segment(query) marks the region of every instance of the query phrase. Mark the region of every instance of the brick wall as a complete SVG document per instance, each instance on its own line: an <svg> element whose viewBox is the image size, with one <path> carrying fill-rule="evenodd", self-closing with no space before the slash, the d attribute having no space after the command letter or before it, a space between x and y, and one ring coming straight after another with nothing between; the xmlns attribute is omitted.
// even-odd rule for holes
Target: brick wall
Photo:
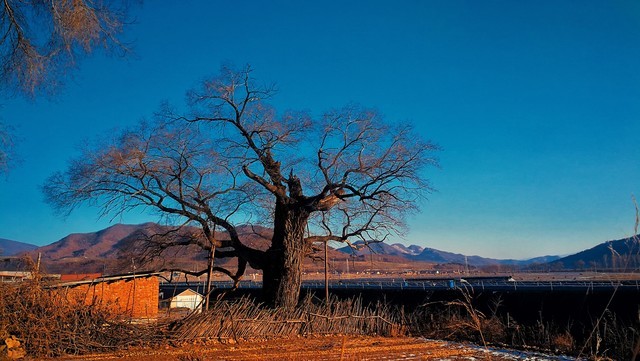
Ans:
<svg viewBox="0 0 640 361"><path fill-rule="evenodd" d="M59 291L65 292L66 299L70 302L75 302L79 301L88 304L96 303L110 307L117 313L129 318L138 319L143 319L156 318L158 314L159 281L156 276L100 282L70 286L59 289Z"/></svg>

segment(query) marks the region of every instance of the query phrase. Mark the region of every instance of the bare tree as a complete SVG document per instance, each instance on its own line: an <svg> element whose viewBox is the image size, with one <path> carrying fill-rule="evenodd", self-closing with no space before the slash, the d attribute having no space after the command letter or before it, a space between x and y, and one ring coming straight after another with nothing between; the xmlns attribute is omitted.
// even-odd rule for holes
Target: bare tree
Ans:
<svg viewBox="0 0 640 361"><path fill-rule="evenodd" d="M236 271L217 269L238 281L247 265L263 271L263 292L267 301L276 306L292 307L297 304L301 283L302 261L311 252L311 243L332 241L347 242L355 238L367 241L381 241L404 230L403 218L431 188L425 178L424 169L437 164L433 154L438 147L422 140L409 126L386 123L378 112L353 106L328 112L316 121L304 112L278 112L265 102L274 94L273 88L257 85L248 67L241 70L223 69L220 76L203 82L201 86L188 94L189 108L185 115L166 107L159 113L153 126L144 125L125 133L117 140L88 150L64 172L53 175L43 187L48 200L57 210L70 211L76 206L87 202L99 205L105 214L125 212L135 207L150 206L164 214L173 216L183 224L198 224L199 237L158 238L153 250L188 244L208 249L215 258L237 257L239 266ZM240 238L237 227L244 223L260 224L272 227L273 233L266 251L248 247Z"/></svg>
<svg viewBox="0 0 640 361"><path fill-rule="evenodd" d="M97 47L119 50L126 50L118 38L125 22L127 9L127 0L112 1L70 0L3 0L0 6L0 78L4 86L27 95L33 95L40 90L54 90L67 70L76 66L78 57L91 53Z"/></svg>
<svg viewBox="0 0 640 361"><path fill-rule="evenodd" d="M2 0L0 6L0 84L8 93L17 93L32 97L41 92L53 93L59 87L68 71L76 67L78 59L98 48L126 53L128 48L118 39L126 22L129 0L98 1L88 0ZM15 139L5 123L0 122L0 174L5 173L9 170L14 155L13 146Z"/></svg>

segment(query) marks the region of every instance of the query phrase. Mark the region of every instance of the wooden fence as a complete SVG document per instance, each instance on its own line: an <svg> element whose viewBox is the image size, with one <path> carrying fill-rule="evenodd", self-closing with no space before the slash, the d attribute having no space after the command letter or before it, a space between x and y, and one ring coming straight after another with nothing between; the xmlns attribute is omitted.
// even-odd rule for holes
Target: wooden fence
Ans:
<svg viewBox="0 0 640 361"><path fill-rule="evenodd" d="M403 329L397 315L387 305L380 303L371 307L365 307L361 299L343 300L334 299L328 303L316 303L309 297L295 310L265 308L246 298L232 303L224 302L216 303L207 313L193 314L180 322L171 334L178 340L215 339L222 341L232 339L236 341L246 339L288 337L302 335L319 334L380 335L387 336L403 334Z"/></svg>

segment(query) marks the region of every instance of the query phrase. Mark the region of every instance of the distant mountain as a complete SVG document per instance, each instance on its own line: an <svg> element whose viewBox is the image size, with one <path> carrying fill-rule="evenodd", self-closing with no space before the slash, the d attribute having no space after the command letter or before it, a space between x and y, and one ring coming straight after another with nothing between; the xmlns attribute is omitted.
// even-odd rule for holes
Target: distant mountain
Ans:
<svg viewBox="0 0 640 361"><path fill-rule="evenodd" d="M536 263L545 263L560 258L559 256L543 256L524 260L508 259L499 259L489 258L473 255L469 256L461 254L448 252L426 247L423 252L413 258L413 259L431 262L442 263L468 264L470 266L479 267L499 265L521 267Z"/></svg>
<svg viewBox="0 0 640 361"><path fill-rule="evenodd" d="M133 255L140 254L143 245L140 240L155 234L167 232L171 227L150 223L136 225L118 224L97 232L71 234L47 246L38 248L32 245L0 239L0 248L4 251L3 255L11 255L21 252L27 252L35 258L38 252L42 254L42 264L47 271L54 273L81 273L98 272L110 274L128 272L135 266L139 269L157 269L161 267L180 267L199 268L206 263L206 254L194 246L173 248L166 251L162 257L154 257L149 264L139 265L132 261ZM379 242L370 242L367 246L361 241L354 243L355 250L348 246L336 249L329 247L329 259L336 269L357 270L364 268L386 268L397 267L403 269L409 269L431 267L435 264L455 264L476 267L508 266L525 267L534 264L546 264L553 267L576 268L576 264L585 267L595 266L599 268L620 267L624 262L637 268L640 261L638 243L631 238L603 243L593 248L568 257L544 256L526 260L498 259L448 252L414 245L406 246L400 243L390 244ZM264 250L268 247L272 231L267 228L256 226L239 226L238 231L243 242L252 247ZM322 246L316 245L313 259L305 260L306 271L315 271L323 268L324 251ZM235 260L216 260L220 266L226 264L232 267ZM186 227L183 232L192 233L194 229ZM15 248L18 244L23 248Z"/></svg>
<svg viewBox="0 0 640 361"><path fill-rule="evenodd" d="M366 243L362 241L353 242L353 247L347 246L336 249L339 251L356 257L374 254L392 256L410 256L416 254L415 248L411 249L410 248L398 243L394 244L389 244L381 242L370 242Z"/></svg>
<svg viewBox="0 0 640 361"><path fill-rule="evenodd" d="M506 260L513 262L512 264L525 266L526 265L539 264L543 264L551 262L561 258L561 256L555 255L547 255L524 260Z"/></svg>
<svg viewBox="0 0 640 361"><path fill-rule="evenodd" d="M604 242L594 247L556 260L549 263L549 267L554 268L577 269L610 268L624 270L636 270L640 268L640 235L623 239Z"/></svg>
<svg viewBox="0 0 640 361"><path fill-rule="evenodd" d="M415 245L411 245L407 247L407 248L412 251L413 254L421 254L424 249L424 247L419 246Z"/></svg>
<svg viewBox="0 0 640 361"><path fill-rule="evenodd" d="M420 254L412 257L411 259L437 263L448 263L467 264L470 266L483 266L501 264L500 260L475 256L469 256L461 254L443 251L431 248L424 248Z"/></svg>
<svg viewBox="0 0 640 361"><path fill-rule="evenodd" d="M97 232L71 234L52 244L38 248L29 253L35 258L36 253L42 253L42 263L45 270L52 273L105 273L110 274L128 272L134 267L141 269L158 266L160 264L167 266L174 266L200 262L204 262L207 257L194 247L165 252L164 257L159 257L148 264L136 265L132 260L131 252L140 251L142 246L140 240L147 239L149 235L167 232L171 227L164 226L153 223L147 223L138 225L117 224Z"/></svg>
<svg viewBox="0 0 640 361"><path fill-rule="evenodd" d="M40 247L37 251L43 254L43 260L66 260L96 258L108 258L117 254L122 245L122 240L131 235L144 229L156 226L153 222L137 225L131 225L117 224L97 232L85 233L74 233L67 236L58 241L44 247Z"/></svg>
<svg viewBox="0 0 640 361"><path fill-rule="evenodd" d="M150 235L167 233L172 227L160 225L155 223L147 223L137 225L118 224L96 232L71 234L49 245L32 250L29 254L35 259L38 253L42 254L42 266L49 273L96 273L113 274L130 272L134 266L139 270L171 268L205 269L207 253L196 246L183 246L170 248L164 251L162 255L151 257L143 264L135 264L131 259L144 252L145 241ZM265 250L272 233L270 229L258 226L238 226L237 230L243 243L257 249ZM329 258L335 261L346 260L349 256L329 248ZM236 259L215 260L217 265L227 265L234 269ZM185 227L182 232L175 236L179 237L196 232L197 228ZM316 255L323 255L323 250L317 250Z"/></svg>
<svg viewBox="0 0 640 361"><path fill-rule="evenodd" d="M0 238L0 256L14 256L23 252L27 252L37 248L37 246L31 244L9 240L7 239Z"/></svg>
<svg viewBox="0 0 640 361"><path fill-rule="evenodd" d="M405 254L405 255L414 256L419 255L424 249L423 247L415 245L406 246L402 244L398 243L397 243L390 245L393 247L399 250Z"/></svg>
<svg viewBox="0 0 640 361"><path fill-rule="evenodd" d="M416 245L406 246L398 243L394 244L390 244L379 242L371 242L365 245L362 241L354 242L355 249L348 246L337 249L346 253L354 254L356 256L375 254L401 257L410 261L418 261L430 263L444 264L448 263L467 264L471 266L484 266L494 264L499 264L498 260L489 259L477 256L467 256L465 260L465 255L442 251L431 248L424 248Z"/></svg>
<svg viewBox="0 0 640 361"><path fill-rule="evenodd" d="M389 245L385 243L372 242L366 245L361 241L354 243L355 250L348 246L337 249L342 252L353 254L357 256L368 255L372 253L382 255L399 256L411 261L417 261L441 264L459 264L477 267L500 265L523 266L535 263L546 263L561 258L558 256L545 256L524 260L484 258L480 256L466 256L462 254L443 251L432 248L425 248L415 245L406 246L399 243Z"/></svg>

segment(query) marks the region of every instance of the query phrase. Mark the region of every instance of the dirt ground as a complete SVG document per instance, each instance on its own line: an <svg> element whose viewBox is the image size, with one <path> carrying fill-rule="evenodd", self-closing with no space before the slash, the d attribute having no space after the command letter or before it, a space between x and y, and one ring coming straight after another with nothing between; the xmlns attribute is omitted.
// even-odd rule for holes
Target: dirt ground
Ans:
<svg viewBox="0 0 640 361"><path fill-rule="evenodd" d="M486 350L482 348L420 338L400 337L396 338L384 337L351 337L332 336L328 337L308 337L283 340L275 340L255 342L243 342L236 344L184 345L154 349L134 349L118 351L110 354L87 355L54 359L57 361L64 360L110 361L114 360L137 361L163 361L248 360L384 360L492 360L496 361L513 360L557 360L557 358L549 358L519 355Z"/></svg>

